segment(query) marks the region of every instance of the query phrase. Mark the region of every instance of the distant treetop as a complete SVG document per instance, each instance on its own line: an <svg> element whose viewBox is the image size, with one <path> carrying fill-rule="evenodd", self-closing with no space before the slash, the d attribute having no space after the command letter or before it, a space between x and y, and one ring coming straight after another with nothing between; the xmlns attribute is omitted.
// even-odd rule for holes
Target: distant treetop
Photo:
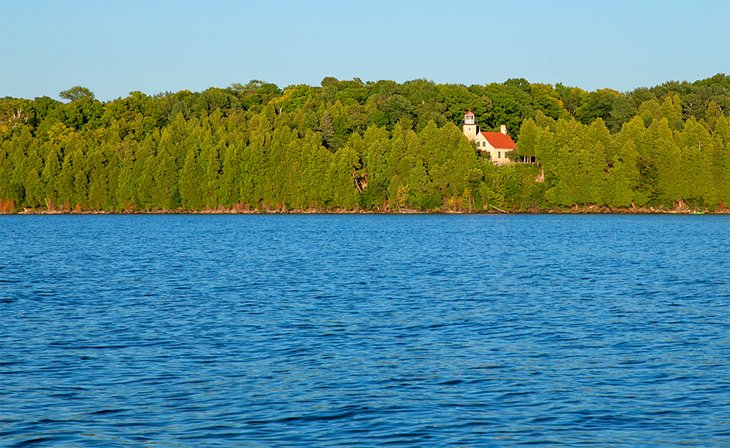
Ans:
<svg viewBox="0 0 730 448"><path fill-rule="evenodd" d="M59 97L64 100L71 102L83 99L89 99L93 100L95 97L94 93L87 88L79 86L74 86L69 89L61 91L59 94Z"/></svg>

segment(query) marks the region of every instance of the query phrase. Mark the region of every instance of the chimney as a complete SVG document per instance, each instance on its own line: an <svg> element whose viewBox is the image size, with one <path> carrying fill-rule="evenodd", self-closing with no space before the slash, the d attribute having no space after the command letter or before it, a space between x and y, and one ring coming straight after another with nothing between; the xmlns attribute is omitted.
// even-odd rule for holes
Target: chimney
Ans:
<svg viewBox="0 0 730 448"><path fill-rule="evenodd" d="M506 135L507 134L507 130L506 125L502 124L500 128L500 131L501 133Z"/></svg>

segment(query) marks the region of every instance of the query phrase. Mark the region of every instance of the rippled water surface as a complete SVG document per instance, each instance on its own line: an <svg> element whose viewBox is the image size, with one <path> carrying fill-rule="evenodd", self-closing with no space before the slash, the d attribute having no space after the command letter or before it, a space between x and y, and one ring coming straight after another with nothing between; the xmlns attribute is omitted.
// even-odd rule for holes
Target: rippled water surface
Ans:
<svg viewBox="0 0 730 448"><path fill-rule="evenodd" d="M0 446L283 446L422 445L497 446L521 444L627 446L675 445L730 446L730 218L710 216L167 216L0 216Z"/></svg>

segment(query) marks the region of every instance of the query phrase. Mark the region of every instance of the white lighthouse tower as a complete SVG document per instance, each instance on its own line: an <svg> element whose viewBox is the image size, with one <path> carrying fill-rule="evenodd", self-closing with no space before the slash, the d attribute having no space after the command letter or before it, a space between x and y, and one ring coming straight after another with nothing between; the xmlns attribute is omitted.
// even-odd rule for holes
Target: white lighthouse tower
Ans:
<svg viewBox="0 0 730 448"><path fill-rule="evenodd" d="M475 139L477 132L477 127L475 121L475 117L469 108L467 113L464 115L463 130L464 135L467 137L469 141L473 141Z"/></svg>

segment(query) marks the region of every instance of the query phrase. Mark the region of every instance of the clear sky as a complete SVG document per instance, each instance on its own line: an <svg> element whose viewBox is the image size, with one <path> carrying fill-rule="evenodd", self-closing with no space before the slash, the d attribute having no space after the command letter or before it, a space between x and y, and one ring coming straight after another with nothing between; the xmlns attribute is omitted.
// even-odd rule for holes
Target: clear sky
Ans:
<svg viewBox="0 0 730 448"><path fill-rule="evenodd" d="M323 77L406 80L424 78L437 82L483 84L522 76L531 82L563 83L591 90L608 87L623 91L673 80L691 81L730 71L730 0L561 0L443 1L389 0L249 1L215 0L201 1L83 0L0 0L0 96L33 97L47 95L57 98L58 92L78 84L90 88L102 101L122 96L137 89L149 94L186 89L196 91L259 78L283 86L301 83L318 85Z"/></svg>

